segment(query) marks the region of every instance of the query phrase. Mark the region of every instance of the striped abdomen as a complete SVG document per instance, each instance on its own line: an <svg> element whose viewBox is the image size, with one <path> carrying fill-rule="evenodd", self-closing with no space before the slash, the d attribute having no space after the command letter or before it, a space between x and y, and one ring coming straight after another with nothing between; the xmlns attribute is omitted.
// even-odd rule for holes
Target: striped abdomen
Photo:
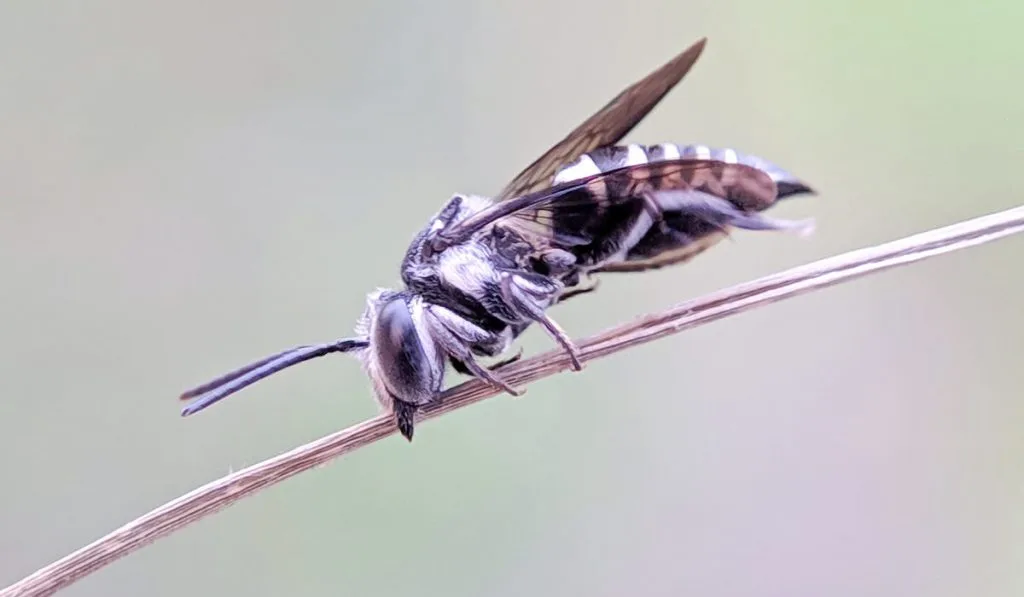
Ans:
<svg viewBox="0 0 1024 597"><path fill-rule="evenodd" d="M693 187L712 182L717 177L723 185L729 185L730 174L735 178L738 173L730 173L728 166L735 165L752 168L764 173L774 183L776 190L771 199L760 197L753 202L762 208L768 207L775 198L783 198L795 194L809 192L810 188L788 172L760 157L741 153L729 148L713 148L703 145L679 145L666 143L648 146L636 144L604 147L582 155L573 162L560 168L553 177L553 185L631 166L649 165L649 171L637 170L628 178L649 180L655 188L680 186L681 182ZM720 163L722 167L705 170L682 168L665 168L666 174L675 171L674 175L659 178L658 164L664 162L677 162L681 160L697 160ZM610 189L611 193L624 191L622 189Z"/></svg>
<svg viewBox="0 0 1024 597"><path fill-rule="evenodd" d="M553 242L576 255L579 265L586 269L608 271L646 269L683 261L711 245L730 229L776 230L806 227L809 223L775 220L759 214L778 199L811 191L809 187L789 173L759 157L740 153L731 149L715 149L700 145L681 146L670 144L643 146L635 144L602 148L586 154L557 171L552 182L557 185L587 178L586 184L539 210L533 219L543 220L550 229Z"/></svg>

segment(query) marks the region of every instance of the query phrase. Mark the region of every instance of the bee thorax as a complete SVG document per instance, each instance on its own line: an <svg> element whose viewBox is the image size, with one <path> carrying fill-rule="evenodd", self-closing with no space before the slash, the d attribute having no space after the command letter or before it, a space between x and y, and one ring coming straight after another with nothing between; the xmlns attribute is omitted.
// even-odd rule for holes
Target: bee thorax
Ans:
<svg viewBox="0 0 1024 597"><path fill-rule="evenodd" d="M449 249L441 255L437 265L437 270L443 284L456 289L459 293L477 301L497 285L500 278L499 268L496 262L499 258L489 247L481 243L467 243Z"/></svg>

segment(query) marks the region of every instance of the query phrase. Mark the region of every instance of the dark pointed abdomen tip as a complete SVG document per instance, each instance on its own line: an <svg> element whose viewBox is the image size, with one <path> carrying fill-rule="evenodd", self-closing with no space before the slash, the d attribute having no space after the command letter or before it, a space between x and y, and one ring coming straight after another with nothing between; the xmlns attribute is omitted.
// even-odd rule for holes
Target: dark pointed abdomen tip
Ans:
<svg viewBox="0 0 1024 597"><path fill-rule="evenodd" d="M392 406L395 423L399 432L408 442L412 442L414 431L414 423L416 407L395 398Z"/></svg>
<svg viewBox="0 0 1024 597"><path fill-rule="evenodd" d="M777 197L780 199L801 194L818 194L813 188L799 181L793 180L780 180L776 181L777 191Z"/></svg>

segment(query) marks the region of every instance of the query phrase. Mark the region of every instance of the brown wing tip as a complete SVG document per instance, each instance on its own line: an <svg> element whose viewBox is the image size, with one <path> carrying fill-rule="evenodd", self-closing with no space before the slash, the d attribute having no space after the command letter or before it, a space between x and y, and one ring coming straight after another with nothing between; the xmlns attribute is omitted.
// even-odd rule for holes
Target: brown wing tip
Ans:
<svg viewBox="0 0 1024 597"><path fill-rule="evenodd" d="M701 55L706 45L708 38L706 37L702 37L694 43L679 55L676 60L679 62L687 63L692 66Z"/></svg>

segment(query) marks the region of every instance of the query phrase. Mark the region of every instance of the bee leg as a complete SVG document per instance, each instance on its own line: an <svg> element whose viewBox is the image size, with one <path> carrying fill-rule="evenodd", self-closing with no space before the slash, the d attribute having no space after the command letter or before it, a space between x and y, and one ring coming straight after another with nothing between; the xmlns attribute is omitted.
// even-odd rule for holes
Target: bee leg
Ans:
<svg viewBox="0 0 1024 597"><path fill-rule="evenodd" d="M656 197L651 193L643 193L641 196L643 209L652 220L651 228L656 226L663 232L667 232L668 228L664 218L664 213L662 209L659 205Z"/></svg>
<svg viewBox="0 0 1024 597"><path fill-rule="evenodd" d="M472 375L471 371L467 367L464 362L454 357L449 357L449 360L454 370L458 373L464 375Z"/></svg>
<svg viewBox="0 0 1024 597"><path fill-rule="evenodd" d="M570 252L560 249L548 249L540 256L540 260L547 271L541 273L557 277L572 272L577 263L577 258Z"/></svg>
<svg viewBox="0 0 1024 597"><path fill-rule="evenodd" d="M509 357L500 360L488 366L487 369L491 371L495 371L500 368L509 365L518 361L522 358L523 351L521 347L515 354Z"/></svg>
<svg viewBox="0 0 1024 597"><path fill-rule="evenodd" d="M583 369L580 350L562 328L544 312L545 307L550 304L561 288L549 279L539 275L531 275L520 273L506 273L502 278L500 284L501 298L506 304L517 312L542 325L548 332L567 352L574 370L579 371Z"/></svg>
<svg viewBox="0 0 1024 597"><path fill-rule="evenodd" d="M795 232L800 235L810 234L814 229L814 219L796 220L786 220L773 218L756 211L746 211L727 199L701 193L696 195L690 192L670 191L658 191L655 198L665 204L674 205L673 210L699 218L724 230L730 227L754 231L771 230Z"/></svg>
<svg viewBox="0 0 1024 597"><path fill-rule="evenodd" d="M600 279L595 279L594 282L588 285L570 289L563 292L559 295L558 300L559 303L563 302L571 298L576 296L593 292L600 286Z"/></svg>
<svg viewBox="0 0 1024 597"><path fill-rule="evenodd" d="M572 340L568 335L555 321L545 314L542 314L536 319L565 350L569 355L572 368L576 371L581 371L583 368L580 349Z"/></svg>
<svg viewBox="0 0 1024 597"><path fill-rule="evenodd" d="M485 367L490 371L495 371L500 368L518 361L522 358L523 351L521 347L515 354L507 358L499 360ZM448 357L455 371L463 375L472 375L472 373L462 361L454 357Z"/></svg>
<svg viewBox="0 0 1024 597"><path fill-rule="evenodd" d="M435 305L428 305L424 307L427 314L426 321L430 328L431 334L449 356L459 360L472 375L479 378L500 390L515 396L521 396L523 391L514 388L477 362L472 354L470 346L494 341L494 334L490 333L446 308Z"/></svg>

